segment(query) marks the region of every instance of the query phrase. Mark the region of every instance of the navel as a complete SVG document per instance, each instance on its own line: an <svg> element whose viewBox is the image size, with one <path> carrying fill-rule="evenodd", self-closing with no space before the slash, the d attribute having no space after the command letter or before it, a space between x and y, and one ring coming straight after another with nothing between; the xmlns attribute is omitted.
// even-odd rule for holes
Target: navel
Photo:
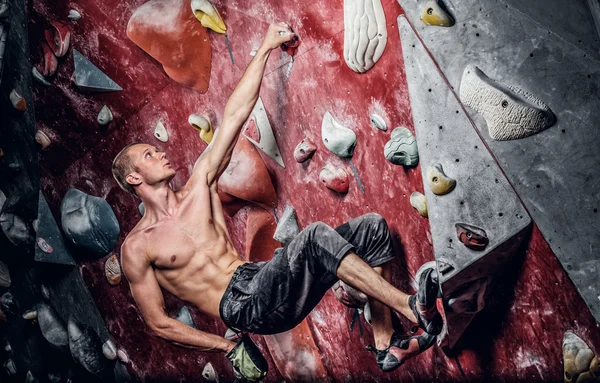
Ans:
<svg viewBox="0 0 600 383"><path fill-rule="evenodd" d="M209 218L209 222L208 220L209 224L213 224L214 222L212 218Z"/></svg>
<svg viewBox="0 0 600 383"><path fill-rule="evenodd" d="M175 262L177 257L175 256L177 255L173 255L171 258L171 262L174 263Z"/></svg>

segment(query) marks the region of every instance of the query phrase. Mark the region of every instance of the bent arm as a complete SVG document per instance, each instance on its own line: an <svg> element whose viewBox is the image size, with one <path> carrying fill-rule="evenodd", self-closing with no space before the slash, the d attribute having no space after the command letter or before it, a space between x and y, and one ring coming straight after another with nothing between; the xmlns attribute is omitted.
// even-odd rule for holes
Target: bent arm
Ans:
<svg viewBox="0 0 600 383"><path fill-rule="evenodd" d="M222 337L195 329L167 316L164 311L164 299L153 269L144 254L124 244L122 248L122 263L123 271L129 282L133 297L142 313L144 320L157 336L181 346L198 349L202 351L215 351L228 352L234 347L234 343Z"/></svg>
<svg viewBox="0 0 600 383"><path fill-rule="evenodd" d="M295 36L286 24L281 23L271 25L264 40L229 99L225 107L223 121L212 142L205 150L196 163L194 171L190 180L192 184L196 182L207 182L209 186L216 181L225 170L230 162L232 153L243 125L249 117L258 98L264 72L271 50L290 40Z"/></svg>

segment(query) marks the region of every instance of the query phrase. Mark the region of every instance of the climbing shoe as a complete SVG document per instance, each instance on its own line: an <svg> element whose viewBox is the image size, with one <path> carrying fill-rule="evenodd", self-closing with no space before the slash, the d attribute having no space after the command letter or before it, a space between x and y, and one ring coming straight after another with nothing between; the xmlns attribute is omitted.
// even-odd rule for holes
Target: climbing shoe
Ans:
<svg viewBox="0 0 600 383"><path fill-rule="evenodd" d="M419 282L419 288L417 294L409 297L409 305L415 316L420 327L426 332L432 335L438 335L442 331L443 323L441 315L437 309L436 304L439 288L438 282L434 280L432 274L435 269L427 269L421 274Z"/></svg>
<svg viewBox="0 0 600 383"><path fill-rule="evenodd" d="M369 351L375 352L377 364L382 371L386 372L390 372L398 368L407 360L420 354L432 346L435 342L436 336L426 333L415 336L400 336L396 333L394 333L390 341L390 345L385 350L378 350L373 345L369 345L365 348ZM400 359L390 352L392 348L396 348L400 350Z"/></svg>

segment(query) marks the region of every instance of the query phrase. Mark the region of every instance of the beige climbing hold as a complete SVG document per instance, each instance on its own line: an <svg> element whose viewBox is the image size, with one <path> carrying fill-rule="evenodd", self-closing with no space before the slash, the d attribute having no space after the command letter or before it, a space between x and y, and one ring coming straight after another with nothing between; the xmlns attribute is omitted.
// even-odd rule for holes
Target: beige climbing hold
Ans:
<svg viewBox="0 0 600 383"><path fill-rule="evenodd" d="M421 14L421 21L425 24L434 26L447 27L454 25L454 21L452 17L441 7L437 0L430 0L425 3L425 5Z"/></svg>
<svg viewBox="0 0 600 383"><path fill-rule="evenodd" d="M226 32L226 26L216 8L207 0L191 0L191 7L194 14L204 27L208 28L218 33L225 34Z"/></svg>
<svg viewBox="0 0 600 383"><path fill-rule="evenodd" d="M494 81L484 74L480 69L473 65L468 65L464 70L460 88L460 99L467 106L482 114L488 126L490 137L496 140L509 140L518 139L533 135L553 125L556 121L555 115L546 104L531 94L517 87L502 84Z"/></svg>
<svg viewBox="0 0 600 383"><path fill-rule="evenodd" d="M117 356L120 361L124 364L128 364L130 361L130 359L128 355L124 350L120 349L117 352Z"/></svg>
<svg viewBox="0 0 600 383"><path fill-rule="evenodd" d="M167 142L168 140L168 134L166 129L162 122L159 120L156 125L154 131L154 136L159 140L162 142Z"/></svg>
<svg viewBox="0 0 600 383"><path fill-rule="evenodd" d="M436 164L429 167L427 171L427 181L432 192L437 195L444 195L449 193L455 188L456 184L455 180L447 176L444 172L441 164Z"/></svg>
<svg viewBox="0 0 600 383"><path fill-rule="evenodd" d="M563 351L564 381L570 383L581 382L580 375L583 379L585 373L590 371L590 366L597 370L597 360L592 367L592 363L595 358L593 351L589 347L583 340L571 331L567 331L564 336L562 345Z"/></svg>
<svg viewBox="0 0 600 383"><path fill-rule="evenodd" d="M203 115L195 114L191 114L188 119L188 123L194 128L199 131L200 138L208 144L210 144L213 138L214 133L213 131L212 124L209 118Z"/></svg>
<svg viewBox="0 0 600 383"><path fill-rule="evenodd" d="M428 218L428 212L426 198L422 193L418 192L413 192L410 196L410 203L413 208L417 210L420 215L425 218Z"/></svg>
<svg viewBox="0 0 600 383"><path fill-rule="evenodd" d="M114 254L108 258L105 263L105 275L110 285L114 286L120 283L122 276L120 265L116 254Z"/></svg>
<svg viewBox="0 0 600 383"><path fill-rule="evenodd" d="M35 310L27 310L22 316L23 319L28 320L33 320L37 319L37 311Z"/></svg>
<svg viewBox="0 0 600 383"><path fill-rule="evenodd" d="M43 132L44 131L38 130L35 135L35 139L37 143L41 145L42 150L47 150L51 143L51 142L50 138Z"/></svg>
<svg viewBox="0 0 600 383"><path fill-rule="evenodd" d="M108 106L104 105L100 111L97 118L98 123L102 126L105 126L109 124L113 119L113 115L111 111L108 107Z"/></svg>
<svg viewBox="0 0 600 383"><path fill-rule="evenodd" d="M214 368L210 362L208 362L205 366L202 372L202 375L204 379L208 382L218 382L216 372Z"/></svg>
<svg viewBox="0 0 600 383"><path fill-rule="evenodd" d="M349 68L358 73L362 73L366 72L373 67L381 57L385 49L387 42L387 34L385 14L380 0L344 0L344 58Z"/></svg>
<svg viewBox="0 0 600 383"><path fill-rule="evenodd" d="M11 102L11 103L16 110L23 112L27 110L27 103L24 97L19 94L16 89L13 89L10 93L9 98Z"/></svg>

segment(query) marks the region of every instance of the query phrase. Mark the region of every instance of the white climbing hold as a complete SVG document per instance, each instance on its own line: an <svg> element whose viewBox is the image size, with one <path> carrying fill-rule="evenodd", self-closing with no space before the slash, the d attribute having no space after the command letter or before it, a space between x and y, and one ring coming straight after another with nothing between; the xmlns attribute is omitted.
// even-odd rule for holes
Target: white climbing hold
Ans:
<svg viewBox="0 0 600 383"><path fill-rule="evenodd" d="M387 41L387 34L385 14L380 0L344 0L344 57L347 64L352 70L358 73L363 73L372 68L381 57L384 51Z"/></svg>
<svg viewBox="0 0 600 383"><path fill-rule="evenodd" d="M144 216L146 211L145 206L143 202L141 202L138 206L138 210L142 216Z"/></svg>
<svg viewBox="0 0 600 383"><path fill-rule="evenodd" d="M460 99L467 106L482 114L488 126L490 137L496 140L509 140L522 138L533 135L553 125L556 121L556 117L546 104L531 94L517 87L502 84L494 81L484 74L480 69L473 65L468 65L464 70L460 88Z"/></svg>
<svg viewBox="0 0 600 383"><path fill-rule="evenodd" d="M72 8L69 12L68 17L70 20L75 21L79 21L82 17L82 15L77 10L73 9Z"/></svg>
<svg viewBox="0 0 600 383"><path fill-rule="evenodd" d="M430 0L425 3L423 10L421 14L421 21L425 24L433 26L448 27L454 25L454 21L452 17L438 4L438 0Z"/></svg>
<svg viewBox="0 0 600 383"><path fill-rule="evenodd" d="M162 142L167 142L168 140L168 134L166 129L162 122L159 120L156 125L154 131L154 136L159 140Z"/></svg>
<svg viewBox="0 0 600 383"><path fill-rule="evenodd" d="M37 319L37 311L35 310L27 310L22 316L23 319L28 320L33 320Z"/></svg>
<svg viewBox="0 0 600 383"><path fill-rule="evenodd" d="M295 237L300 232L297 220L296 211L290 205L286 205L284 212L277 225L273 238L278 241L285 245L292 241Z"/></svg>
<svg viewBox="0 0 600 383"><path fill-rule="evenodd" d="M108 125L113 119L113 115L111 111L108 107L108 106L104 105L100 111L97 118L98 123L102 126Z"/></svg>
<svg viewBox="0 0 600 383"><path fill-rule="evenodd" d="M118 356L117 355L117 350L115 345L113 341L111 340L107 340L102 346L102 351L104 356L109 360L116 360Z"/></svg>
<svg viewBox="0 0 600 383"><path fill-rule="evenodd" d="M425 218L428 218L428 212L426 199L425 195L419 192L413 192L410 196L410 203L412 207L418 211L419 215L420 215Z"/></svg>
<svg viewBox="0 0 600 383"><path fill-rule="evenodd" d="M370 120L373 125L374 126L378 129L383 131L387 131L387 125L384 119L380 116L376 114L371 114L370 116Z"/></svg>
<svg viewBox="0 0 600 383"><path fill-rule="evenodd" d="M329 112L326 112L323 118L322 125L322 139L326 147L332 152L342 158L352 157L355 145L356 145L356 135L352 130L345 127L338 123Z"/></svg>
<svg viewBox="0 0 600 383"><path fill-rule="evenodd" d="M38 144L40 145L42 150L46 150L50 146L51 142L50 138L42 131L38 130L35 135L35 139Z"/></svg>
<svg viewBox="0 0 600 383"><path fill-rule="evenodd" d="M202 372L202 375L206 381L211 382L218 382L216 372L214 368L210 362L208 362L205 366Z"/></svg>
<svg viewBox="0 0 600 383"><path fill-rule="evenodd" d="M282 156L277 143L263 103L261 98L259 97L251 113L251 115L241 133L251 142L268 156L278 163L281 167L285 168ZM250 123L252 119L258 131L258 141L249 134L246 130Z"/></svg>
<svg viewBox="0 0 600 383"><path fill-rule="evenodd" d="M366 321L369 325L372 325L372 318L369 301L368 300L364 307L363 314Z"/></svg>

